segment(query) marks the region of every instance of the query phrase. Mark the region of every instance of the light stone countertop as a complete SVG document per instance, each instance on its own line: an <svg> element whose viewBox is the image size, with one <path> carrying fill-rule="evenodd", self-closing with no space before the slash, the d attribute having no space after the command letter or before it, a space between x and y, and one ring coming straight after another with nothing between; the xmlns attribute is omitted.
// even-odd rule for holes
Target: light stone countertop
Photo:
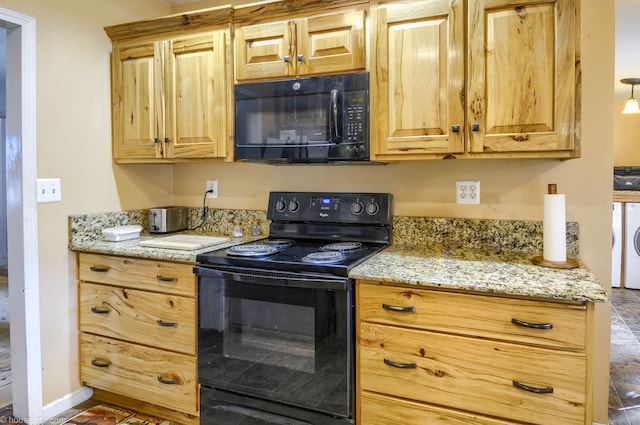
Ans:
<svg viewBox="0 0 640 425"><path fill-rule="evenodd" d="M396 284L405 284L421 286L427 288L449 289L459 291L469 291L507 296L530 297L549 300L566 301L607 302L608 298L606 291L592 273L581 263L579 268L569 270L555 269L533 265L529 255L517 253L494 253L489 250L445 249L442 245L436 246L398 245L394 244L354 268L349 275L352 278Z"/></svg>
<svg viewBox="0 0 640 425"><path fill-rule="evenodd" d="M69 248L74 251L130 257L166 261L181 262L195 264L197 254L225 248L242 243L264 238L265 236L256 237L246 236L239 238L230 237L230 241L196 250L185 250L147 247L139 246L140 241L169 235L159 235L157 236L142 236L138 239L116 242L101 240L87 240L73 243ZM201 236L225 236L219 235L197 233ZM183 232L179 234L187 234L189 233Z"/></svg>

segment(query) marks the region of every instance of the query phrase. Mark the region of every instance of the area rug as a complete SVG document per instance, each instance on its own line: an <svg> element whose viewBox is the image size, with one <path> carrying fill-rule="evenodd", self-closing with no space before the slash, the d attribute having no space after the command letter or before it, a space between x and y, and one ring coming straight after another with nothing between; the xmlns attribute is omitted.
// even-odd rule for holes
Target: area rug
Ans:
<svg viewBox="0 0 640 425"><path fill-rule="evenodd" d="M100 404L92 407L66 421L65 424L86 425L86 424L97 425L117 425L121 424L126 425L177 425L174 422L157 418L139 413L112 406Z"/></svg>

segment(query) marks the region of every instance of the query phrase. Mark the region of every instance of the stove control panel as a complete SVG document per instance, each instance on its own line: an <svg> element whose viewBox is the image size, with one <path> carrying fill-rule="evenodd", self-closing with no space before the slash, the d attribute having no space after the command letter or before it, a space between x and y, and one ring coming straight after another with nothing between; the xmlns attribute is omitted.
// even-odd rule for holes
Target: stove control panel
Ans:
<svg viewBox="0 0 640 425"><path fill-rule="evenodd" d="M387 225L391 224L391 212L392 195L387 193L328 193L306 192L271 192L269 202L267 218L274 221L345 223L368 224Z"/></svg>

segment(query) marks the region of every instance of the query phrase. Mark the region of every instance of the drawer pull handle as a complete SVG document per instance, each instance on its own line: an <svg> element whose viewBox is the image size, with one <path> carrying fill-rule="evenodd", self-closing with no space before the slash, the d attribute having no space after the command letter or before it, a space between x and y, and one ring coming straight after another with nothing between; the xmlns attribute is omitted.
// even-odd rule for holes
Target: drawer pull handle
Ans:
<svg viewBox="0 0 640 425"><path fill-rule="evenodd" d="M382 308L389 311L400 312L412 312L410 313L416 312L416 308L414 307L409 307L395 306L386 304L382 304Z"/></svg>
<svg viewBox="0 0 640 425"><path fill-rule="evenodd" d="M530 392L531 392L539 394L549 394L553 393L553 387L546 387L542 388L534 387L526 385L514 380L515 381L512 381L514 387Z"/></svg>
<svg viewBox="0 0 640 425"><path fill-rule="evenodd" d="M161 320L157 320L157 324L160 326L167 327L177 327L179 323L175 322L168 322Z"/></svg>
<svg viewBox="0 0 640 425"><path fill-rule="evenodd" d="M178 279L174 277L165 277L161 275L157 275L156 278L158 281L165 282L177 282Z"/></svg>
<svg viewBox="0 0 640 425"><path fill-rule="evenodd" d="M167 380L161 377L163 376L158 376L157 379L160 383L168 385L176 385L180 383L179 379Z"/></svg>
<svg viewBox="0 0 640 425"><path fill-rule="evenodd" d="M109 267L103 266L90 266L90 271L95 272L105 273L109 271Z"/></svg>
<svg viewBox="0 0 640 425"><path fill-rule="evenodd" d="M96 367L105 368L109 367L110 366L110 362L106 361L101 361L97 359L92 359L91 362L92 365Z"/></svg>
<svg viewBox="0 0 640 425"><path fill-rule="evenodd" d="M512 324L524 327L536 329L544 329L548 330L553 328L553 324L549 323L533 323L521 321L517 319L513 318L512 317L511 322Z"/></svg>
<svg viewBox="0 0 640 425"><path fill-rule="evenodd" d="M108 309L101 309L97 307L91 307L91 312L97 314L109 314L110 310Z"/></svg>
<svg viewBox="0 0 640 425"><path fill-rule="evenodd" d="M385 358L384 361L385 364L392 367L404 369L413 369L417 368L417 364L415 363L398 363Z"/></svg>

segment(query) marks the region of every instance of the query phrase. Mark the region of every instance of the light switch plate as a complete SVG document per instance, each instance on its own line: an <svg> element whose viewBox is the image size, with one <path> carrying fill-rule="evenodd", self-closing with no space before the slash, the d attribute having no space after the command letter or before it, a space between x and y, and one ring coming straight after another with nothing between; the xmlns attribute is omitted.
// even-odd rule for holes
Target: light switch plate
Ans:
<svg viewBox="0 0 640 425"><path fill-rule="evenodd" d="M37 203L44 203L61 202L61 183L60 178L37 178Z"/></svg>

